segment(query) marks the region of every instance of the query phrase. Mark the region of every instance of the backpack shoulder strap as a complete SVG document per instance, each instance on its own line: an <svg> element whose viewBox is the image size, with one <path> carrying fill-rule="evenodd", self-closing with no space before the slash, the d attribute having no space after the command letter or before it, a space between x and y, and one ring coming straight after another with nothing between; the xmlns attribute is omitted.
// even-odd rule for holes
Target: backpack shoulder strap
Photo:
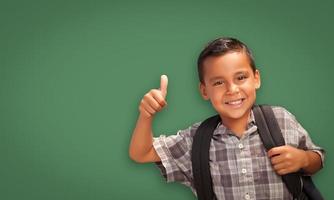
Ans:
<svg viewBox="0 0 334 200"><path fill-rule="evenodd" d="M267 151L274 147L285 145L285 142L281 131L271 106L265 105L256 105L253 107L253 111L258 129L260 137ZM286 186L293 196L293 197L298 199L302 193L302 181L298 173L292 173L281 176Z"/></svg>
<svg viewBox="0 0 334 200"><path fill-rule="evenodd" d="M193 174L195 187L197 194L198 199L203 200L210 200L214 199L214 195L213 191L212 182L209 163L209 153L210 143L215 129L220 121L220 115L216 115L209 118L202 122L198 128L193 138L192 151L191 157Z"/></svg>
<svg viewBox="0 0 334 200"><path fill-rule="evenodd" d="M285 141L284 139L280 128L271 106L265 105L260 105L260 107L264 116L265 120L269 130L269 133L277 146L281 146L285 145Z"/></svg>

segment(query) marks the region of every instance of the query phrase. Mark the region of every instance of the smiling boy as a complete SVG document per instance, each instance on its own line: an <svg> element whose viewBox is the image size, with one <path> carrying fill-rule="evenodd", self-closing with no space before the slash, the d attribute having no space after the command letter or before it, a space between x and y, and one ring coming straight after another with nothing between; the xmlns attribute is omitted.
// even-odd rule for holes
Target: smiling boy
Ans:
<svg viewBox="0 0 334 200"><path fill-rule="evenodd" d="M198 60L199 87L202 97L210 102L221 118L221 122L215 130L210 146L210 168L214 192L217 199L292 199L291 195L284 184L280 175L302 170L307 174L314 174L321 168L324 160L324 150L314 144L306 131L297 121L294 116L282 107L272 106L274 112L287 145L273 148L267 153L259 136L252 109L256 99L256 91L261 86L260 73L256 68L251 52L245 44L235 38L218 38L207 45L200 54ZM179 131L176 135L164 136L153 138L152 125L154 115L167 105L166 100L168 80L164 74L161 78L160 88L150 90L141 100L139 108L140 113L131 141L129 151L130 157L134 160L141 163L150 162L155 162L168 182L177 181L190 187L195 195L191 159L191 150L193 137L201 122L194 124L187 129Z"/></svg>

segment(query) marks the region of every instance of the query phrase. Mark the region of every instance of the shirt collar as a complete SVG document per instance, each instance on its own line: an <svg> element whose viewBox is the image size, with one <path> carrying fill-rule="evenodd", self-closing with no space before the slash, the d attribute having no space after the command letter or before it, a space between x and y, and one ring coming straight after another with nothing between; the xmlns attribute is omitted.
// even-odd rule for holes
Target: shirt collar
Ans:
<svg viewBox="0 0 334 200"><path fill-rule="evenodd" d="M219 122L214 132L214 135L231 134L233 134L230 129L229 129L225 126L221 123L223 122ZM254 130L252 130L256 127L255 124L255 119L253 111L251 110L247 125L246 133L250 132L248 131L254 132Z"/></svg>

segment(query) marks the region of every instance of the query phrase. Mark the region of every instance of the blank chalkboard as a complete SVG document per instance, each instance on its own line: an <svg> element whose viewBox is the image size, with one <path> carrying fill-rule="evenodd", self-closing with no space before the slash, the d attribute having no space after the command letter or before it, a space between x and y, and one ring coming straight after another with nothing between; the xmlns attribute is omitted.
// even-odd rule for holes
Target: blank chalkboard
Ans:
<svg viewBox="0 0 334 200"><path fill-rule="evenodd" d="M252 50L262 78L262 85L257 95L257 102L283 106L294 114L316 143L327 150L325 167L313 178L326 199L334 199L331 189L333 177L333 144L334 86L333 48L334 44L333 1L316 2L312 1L162 1L158 0L144 1L75 1L71 0L49 1L14 1L4 0L0 4L0 200L61 200L148 199L171 200L196 199L189 188L177 183L166 183L154 164L137 164L129 159L128 147L138 113L139 101L148 90L159 87L160 75L167 74L169 78L167 101L169 106L155 117L154 135L171 135L215 113L210 104L203 100L199 94L196 61L199 52L208 41L220 36L236 37L247 44Z"/></svg>

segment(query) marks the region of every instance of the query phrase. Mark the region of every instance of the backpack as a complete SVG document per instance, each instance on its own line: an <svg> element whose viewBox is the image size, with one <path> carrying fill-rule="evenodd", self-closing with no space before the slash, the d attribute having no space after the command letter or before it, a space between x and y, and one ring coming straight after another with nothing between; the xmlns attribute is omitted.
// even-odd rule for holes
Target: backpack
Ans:
<svg viewBox="0 0 334 200"><path fill-rule="evenodd" d="M197 193L198 200L209 200L216 199L213 190L209 162L209 151L211 139L214 131L221 120L219 115L215 115L203 121L197 130L193 138L192 151L191 156L195 188ZM274 147L285 145L285 142L283 136L271 107L266 105L255 105L253 108L253 112L260 137L267 151ZM282 176L283 181L291 194L292 194L294 200L323 200L323 198L313 182L310 176L304 176L301 171L288 174Z"/></svg>

